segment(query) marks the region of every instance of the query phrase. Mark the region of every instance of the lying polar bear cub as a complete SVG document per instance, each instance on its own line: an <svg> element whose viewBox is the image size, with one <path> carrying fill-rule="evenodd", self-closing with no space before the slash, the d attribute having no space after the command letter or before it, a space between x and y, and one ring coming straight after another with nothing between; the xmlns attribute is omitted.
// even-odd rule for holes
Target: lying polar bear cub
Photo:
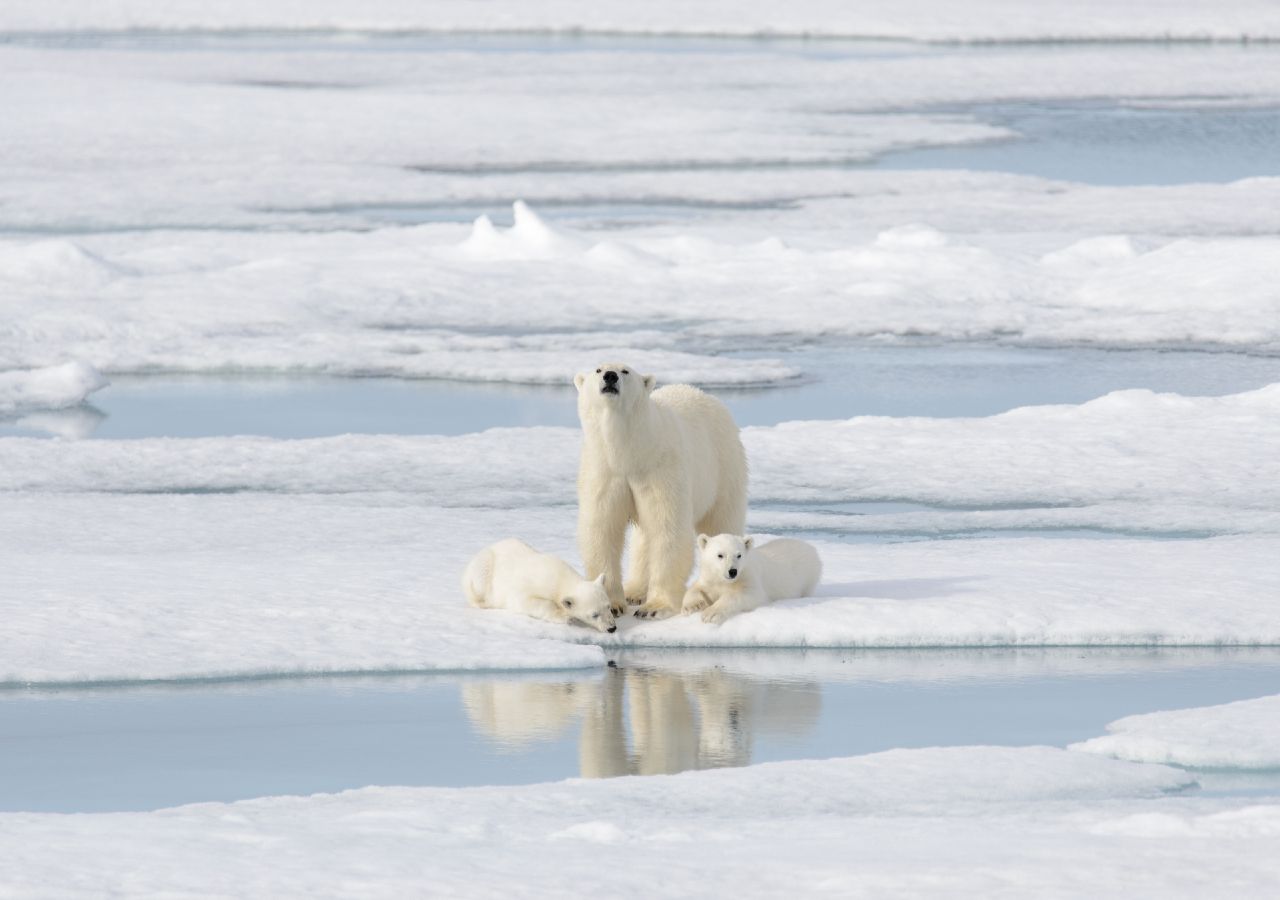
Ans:
<svg viewBox="0 0 1280 900"><path fill-rule="evenodd" d="M727 534L713 536L700 534L697 539L699 554L698 577L683 597L682 612L687 615L702 610L702 620L716 625L736 614L754 609L774 600L802 597L811 594L821 578L822 565L816 550L808 543L792 539L776 539L753 549L753 538Z"/></svg>
<svg viewBox="0 0 1280 900"><path fill-rule="evenodd" d="M518 539L506 539L482 550L467 565L462 578L463 591L471 605L480 608L503 608L548 621L566 623L574 621L603 632L615 632L616 626L602 575L594 580L585 580L566 563L557 557L540 553Z"/></svg>

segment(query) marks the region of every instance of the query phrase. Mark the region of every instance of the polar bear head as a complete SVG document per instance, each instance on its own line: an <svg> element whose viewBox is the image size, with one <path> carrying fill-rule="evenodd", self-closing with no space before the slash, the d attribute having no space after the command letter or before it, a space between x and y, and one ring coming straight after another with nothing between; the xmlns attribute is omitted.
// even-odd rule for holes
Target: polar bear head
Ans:
<svg viewBox="0 0 1280 900"><path fill-rule="evenodd" d="M622 363L610 362L598 364L593 371L581 372L575 375L574 382L579 394L579 413L585 419L600 410L626 411L647 398L655 387L656 379L651 375L641 375L634 368Z"/></svg>
<svg viewBox="0 0 1280 900"><path fill-rule="evenodd" d="M603 573L594 580L583 580L567 594L557 601L571 619L599 631L610 633L617 631L609 597L604 585L605 576Z"/></svg>
<svg viewBox="0 0 1280 900"><path fill-rule="evenodd" d="M699 580L734 582L741 576L744 561L753 544L753 538L729 534L721 534L714 536L699 534L697 540L699 551Z"/></svg>

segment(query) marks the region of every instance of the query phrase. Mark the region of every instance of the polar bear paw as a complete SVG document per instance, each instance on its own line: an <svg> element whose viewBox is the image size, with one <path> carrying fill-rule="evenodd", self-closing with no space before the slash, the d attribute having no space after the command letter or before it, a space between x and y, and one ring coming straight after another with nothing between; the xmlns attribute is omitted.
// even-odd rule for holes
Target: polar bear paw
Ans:
<svg viewBox="0 0 1280 900"><path fill-rule="evenodd" d="M644 604L635 610L634 617L642 619L664 619L674 615L676 611L668 605L664 603L649 601Z"/></svg>
<svg viewBox="0 0 1280 900"><path fill-rule="evenodd" d="M722 624L731 614L722 609L712 607L704 611L701 618L705 623L716 625Z"/></svg>

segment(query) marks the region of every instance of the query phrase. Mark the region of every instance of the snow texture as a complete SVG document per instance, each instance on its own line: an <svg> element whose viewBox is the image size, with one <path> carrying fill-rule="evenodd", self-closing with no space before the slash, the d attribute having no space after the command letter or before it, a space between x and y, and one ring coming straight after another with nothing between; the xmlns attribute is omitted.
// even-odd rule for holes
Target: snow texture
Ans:
<svg viewBox="0 0 1280 900"><path fill-rule="evenodd" d="M549 31L570 33L780 36L831 36L953 41L1178 40L1232 40L1280 37L1280 13L1264 0L1225 0L1211 5L1185 0L1117 4L1094 0L1083 0L1069 8L1035 6L1013 0L978 0L960 10L940 0L908 0L890 5L861 0L801 0L783 5L755 0L702 0L697 4L572 0L535 3L437 0L428 8L408 0L275 0L269 3L235 0L212 6L192 0L127 0L87 6L74 0L46 0L39 4L14 4L0 14L0 28L16 31L175 29L239 30L246 29L477 32Z"/></svg>
<svg viewBox="0 0 1280 900"><path fill-rule="evenodd" d="M462 241L443 226L359 234L172 237L155 234L10 243L4 250L13 266L0 272L0 356L26 366L47 366L72 355L108 372L265 370L353 375L387 375L524 383L567 383L572 373L605 358L622 358L665 379L714 386L777 384L806 374L777 359L721 351L789 340L914 336L1110 346L1203 346L1271 350L1280 348L1280 290L1262 274L1280 254L1280 238L1184 238L1146 246L1124 237L1086 239L1044 254L988 249L922 226L892 228L863 243L832 249L798 249L774 240L735 245L692 236L601 241L552 227L518 204L517 223L508 230L481 223ZM98 260L94 268L59 267L34 280L27 274L54 251L62 256Z"/></svg>
<svg viewBox="0 0 1280 900"><path fill-rule="evenodd" d="M59 410L81 404L89 394L106 386L108 382L95 368L82 362L74 361L65 364L32 370L0 371L0 416L39 410Z"/></svg>
<svg viewBox="0 0 1280 900"><path fill-rule="evenodd" d="M1191 782L1186 774L1166 767L1132 764L1047 748L970 747L894 751L846 759L789 762L667 776L464 789L374 787L338 794L201 804L147 813L57 815L14 813L0 815L0 838L8 851L0 865L0 886L15 895L212 894L235 896L497 896L515 884L526 897L606 894L625 898L704 896L707 892L744 897L806 896L1199 897L1226 883L1240 896L1266 895L1280 875L1274 844L1280 829L1280 806L1168 797Z"/></svg>
<svg viewBox="0 0 1280 900"><path fill-rule="evenodd" d="M1072 745L1069 749L1129 760L1164 763L1195 768L1280 769L1280 694L1208 707L1157 712L1126 717L1107 725L1108 735Z"/></svg>

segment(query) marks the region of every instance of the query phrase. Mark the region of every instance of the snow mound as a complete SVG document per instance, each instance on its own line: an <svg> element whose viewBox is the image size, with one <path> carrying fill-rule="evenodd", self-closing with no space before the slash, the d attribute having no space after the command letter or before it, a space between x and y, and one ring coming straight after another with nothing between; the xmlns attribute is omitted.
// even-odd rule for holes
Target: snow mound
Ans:
<svg viewBox="0 0 1280 900"><path fill-rule="evenodd" d="M31 410L58 410L78 405L91 393L109 384L105 377L90 365L79 361L72 361L61 365L29 370L0 371L0 415L11 415L16 412Z"/></svg>
<svg viewBox="0 0 1280 900"><path fill-rule="evenodd" d="M54 286L87 289L99 288L116 279L122 273L119 268L72 241L59 239L39 241L25 244L0 244L0 281L29 285L35 288Z"/></svg>
<svg viewBox="0 0 1280 900"><path fill-rule="evenodd" d="M1164 763L1195 768L1280 769L1280 694L1216 706L1160 712L1127 717L1108 724L1108 735L1071 745L1069 749L1127 760Z"/></svg>
<svg viewBox="0 0 1280 900"><path fill-rule="evenodd" d="M459 247L465 254L478 258L493 260L515 260L548 259L580 256L589 249L591 244L571 232L554 228L548 224L522 201L513 203L514 225L505 231L495 227L487 215L475 219L470 236Z"/></svg>

